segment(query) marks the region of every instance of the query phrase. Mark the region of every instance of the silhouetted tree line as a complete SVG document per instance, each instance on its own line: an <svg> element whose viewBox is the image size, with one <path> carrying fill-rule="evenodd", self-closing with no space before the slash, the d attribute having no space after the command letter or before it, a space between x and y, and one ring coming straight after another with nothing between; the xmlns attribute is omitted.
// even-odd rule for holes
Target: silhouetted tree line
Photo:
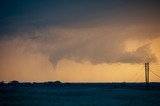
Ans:
<svg viewBox="0 0 160 106"><path fill-rule="evenodd" d="M21 82L14 80L8 83L4 83L4 81L2 81L0 82L0 86L13 87L61 87L62 85L63 84L59 81L49 82L43 82L39 83L35 82L31 83L32 82Z"/></svg>
<svg viewBox="0 0 160 106"><path fill-rule="evenodd" d="M57 81L51 82L53 81L45 82L39 82L41 83L36 82L30 83L32 82L21 82L14 80L8 83L6 83L3 81L0 82L0 87L39 87L44 88L42 87L49 88L78 88L76 89L83 88L105 88L109 89L122 88L126 88L141 89L145 89L145 83L128 83L124 82L120 83L63 83L59 81ZM149 85L150 89L154 89L152 90L156 89L160 90L160 83L150 83Z"/></svg>

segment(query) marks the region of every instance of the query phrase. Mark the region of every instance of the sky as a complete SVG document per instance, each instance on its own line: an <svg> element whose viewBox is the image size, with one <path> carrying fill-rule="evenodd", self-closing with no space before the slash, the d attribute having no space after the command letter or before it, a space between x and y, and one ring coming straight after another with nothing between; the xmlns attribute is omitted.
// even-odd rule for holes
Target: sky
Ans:
<svg viewBox="0 0 160 106"><path fill-rule="evenodd" d="M8 82L9 81L16 80L24 82L36 82L53 81L58 80L64 82L144 82L144 62L150 62L150 82L160 82L160 58L160 0L1 0L0 4L0 80Z"/></svg>

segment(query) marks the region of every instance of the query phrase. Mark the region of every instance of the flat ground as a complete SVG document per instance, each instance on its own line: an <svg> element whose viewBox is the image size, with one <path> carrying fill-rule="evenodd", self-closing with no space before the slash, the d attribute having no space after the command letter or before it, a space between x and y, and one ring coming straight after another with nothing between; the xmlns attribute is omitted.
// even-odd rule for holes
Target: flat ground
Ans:
<svg viewBox="0 0 160 106"><path fill-rule="evenodd" d="M134 89L116 88L112 89L98 88L83 88L79 89L75 88L55 88L57 89L49 88L43 88L23 87L10 87L6 88L1 87L0 90L0 106L6 105L13 106L17 105L24 106L32 106L30 105L36 106L34 105L41 106L160 106L160 90L153 91L138 90Z"/></svg>

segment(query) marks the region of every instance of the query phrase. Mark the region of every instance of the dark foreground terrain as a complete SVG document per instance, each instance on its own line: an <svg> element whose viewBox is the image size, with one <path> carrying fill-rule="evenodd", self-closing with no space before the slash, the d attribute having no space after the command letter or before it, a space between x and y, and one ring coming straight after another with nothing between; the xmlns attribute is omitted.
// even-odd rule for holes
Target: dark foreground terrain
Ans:
<svg viewBox="0 0 160 106"><path fill-rule="evenodd" d="M15 81L7 84L1 83L0 88L0 106L37 106L89 106L160 106L160 83L151 83L149 88L147 91L145 88L144 83L64 83L58 82L34 83L20 83Z"/></svg>

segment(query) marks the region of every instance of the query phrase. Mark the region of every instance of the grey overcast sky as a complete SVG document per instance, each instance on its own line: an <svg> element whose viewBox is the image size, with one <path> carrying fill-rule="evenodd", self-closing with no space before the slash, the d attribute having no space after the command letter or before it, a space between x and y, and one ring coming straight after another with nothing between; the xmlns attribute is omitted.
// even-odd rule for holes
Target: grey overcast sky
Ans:
<svg viewBox="0 0 160 106"><path fill-rule="evenodd" d="M107 71L116 68L116 64L120 64L119 69L127 76L131 75L132 69L134 70L135 64L138 67L144 63L144 62L159 63L160 56L159 52L160 32L160 0L0 0L0 73L0 79L8 81L14 79L18 79L24 81L40 81L58 79L65 81L119 81L115 78L111 77L114 73ZM77 77L84 69L85 77ZM103 76L102 71L97 70L104 70L107 77ZM90 76L92 69L96 76ZM120 77L120 81L127 80L129 79L124 77L124 79ZM69 73L73 74L74 76L67 75ZM154 81L158 80L153 77ZM60 70L56 72L52 70ZM32 76L38 76L36 78Z"/></svg>

